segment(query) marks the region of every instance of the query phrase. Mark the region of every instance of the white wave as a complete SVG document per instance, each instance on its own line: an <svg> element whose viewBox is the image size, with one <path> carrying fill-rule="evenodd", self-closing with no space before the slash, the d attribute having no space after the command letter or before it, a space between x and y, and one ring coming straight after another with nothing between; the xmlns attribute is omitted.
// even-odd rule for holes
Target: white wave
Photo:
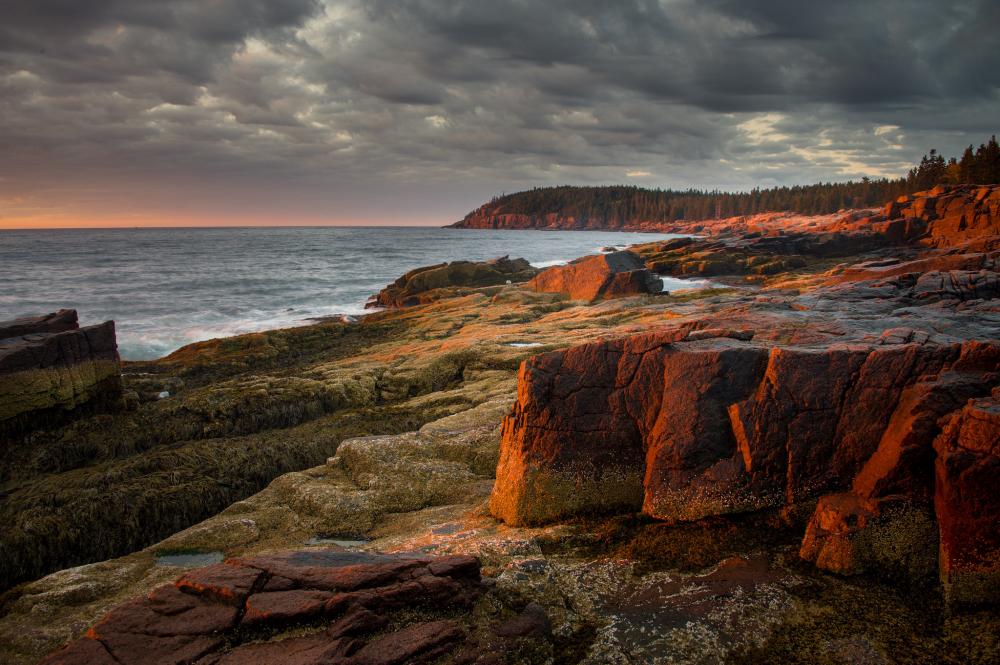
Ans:
<svg viewBox="0 0 1000 665"><path fill-rule="evenodd" d="M570 261L558 259L554 260L540 261L531 263L532 266L536 268L546 268L556 266L567 265Z"/></svg>
<svg viewBox="0 0 1000 665"><path fill-rule="evenodd" d="M280 312L253 310L236 319L220 318L191 323L181 328L170 316L153 321L135 322L132 326L144 329L143 332L134 332L126 327L118 331L120 352L123 358L130 360L152 359L168 354L185 345L208 340L276 329L296 327L315 324L318 319L340 315L357 316L367 313L362 303L321 307L312 307L299 310L293 308Z"/></svg>
<svg viewBox="0 0 1000 665"><path fill-rule="evenodd" d="M667 276L657 275L663 281L663 287L662 292L669 292L685 290L697 290L722 287L723 285L704 279L684 279Z"/></svg>

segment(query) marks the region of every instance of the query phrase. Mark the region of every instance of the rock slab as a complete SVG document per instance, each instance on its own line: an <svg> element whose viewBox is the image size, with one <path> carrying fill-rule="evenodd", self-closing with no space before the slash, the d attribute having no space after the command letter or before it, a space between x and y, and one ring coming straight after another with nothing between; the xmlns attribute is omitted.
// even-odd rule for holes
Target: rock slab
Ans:
<svg viewBox="0 0 1000 665"><path fill-rule="evenodd" d="M958 602L976 604L1000 600L1000 494L997 490L997 482L1000 477L1000 389L994 389L990 396L971 400L959 411L953 414L934 444L937 455L935 466L936 487L934 504L940 527L940 575L947 597Z"/></svg>
<svg viewBox="0 0 1000 665"><path fill-rule="evenodd" d="M265 556L236 559L191 571L172 583L115 608L83 636L43 659L45 665L197 663L201 664L390 665L400 663L433 663L445 658L457 663L493 663L506 642L525 637L525 632L501 624L492 635L492 653L482 647L462 619L484 592L478 560L470 556L420 557L372 554L334 548L318 550L291 551Z"/></svg>

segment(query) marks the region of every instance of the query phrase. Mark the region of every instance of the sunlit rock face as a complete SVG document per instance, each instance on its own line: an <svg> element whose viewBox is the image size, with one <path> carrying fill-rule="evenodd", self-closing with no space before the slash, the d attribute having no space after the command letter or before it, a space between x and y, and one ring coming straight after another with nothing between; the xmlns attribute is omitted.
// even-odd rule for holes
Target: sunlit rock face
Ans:
<svg viewBox="0 0 1000 665"><path fill-rule="evenodd" d="M937 533L931 502L936 493L942 536L942 574L951 570L996 570L995 542L997 511L976 482L996 465L995 407L980 401L963 407L967 399L988 396L998 383L1000 346L983 342L937 343L907 335L886 335L879 342L834 345L825 348L766 346L733 338L695 339L685 330L594 343L529 359L522 365L515 411L504 421L500 461L490 507L494 516L516 525L544 523L580 514L614 511L637 511L670 522L769 508L795 509L824 494L807 531L801 555L820 566L843 574L896 566L903 575L925 576L936 563L933 553ZM955 423L941 434L940 420L951 413ZM935 439L940 433L937 450L938 481L934 481Z"/></svg>
<svg viewBox="0 0 1000 665"><path fill-rule="evenodd" d="M994 388L991 396L969 401L961 410L953 414L933 446L937 452L935 507L940 525L940 541L941 580L950 599L960 602L977 603L997 600L1000 596L1000 494L997 490L997 481L1000 476L1000 388Z"/></svg>
<svg viewBox="0 0 1000 665"><path fill-rule="evenodd" d="M628 250L580 258L564 266L555 266L540 273L528 282L527 287L536 291L562 293L575 300L591 301L647 293L659 293L663 289L662 281L651 272L640 257Z"/></svg>
<svg viewBox="0 0 1000 665"><path fill-rule="evenodd" d="M44 419L50 424L52 415L61 416L89 403L112 402L121 396L120 364L113 321L81 328L75 310L62 310L52 314L0 322L0 434L15 435L29 430Z"/></svg>
<svg viewBox="0 0 1000 665"><path fill-rule="evenodd" d="M1000 234L1000 185L975 186L971 185L939 186L927 191L901 197L885 206L883 216L888 220L904 220L894 225L905 230L902 235L908 239L918 239L927 244L939 247L949 247L964 242Z"/></svg>

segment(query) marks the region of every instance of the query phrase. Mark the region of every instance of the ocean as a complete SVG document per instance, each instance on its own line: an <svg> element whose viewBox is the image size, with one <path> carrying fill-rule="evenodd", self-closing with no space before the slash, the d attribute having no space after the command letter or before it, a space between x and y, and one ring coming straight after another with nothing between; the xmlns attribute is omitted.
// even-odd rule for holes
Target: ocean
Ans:
<svg viewBox="0 0 1000 665"><path fill-rule="evenodd" d="M114 318L123 359L153 359L196 341L262 330L308 324L314 317L363 313L368 297L412 268L452 260L484 260L504 255L527 258L534 266L552 266L602 249L674 237L666 234L591 232L463 230L420 227L252 227L240 228L17 230L0 231L0 320L70 308L78 309L83 326ZM698 287L704 283L667 279L665 289Z"/></svg>

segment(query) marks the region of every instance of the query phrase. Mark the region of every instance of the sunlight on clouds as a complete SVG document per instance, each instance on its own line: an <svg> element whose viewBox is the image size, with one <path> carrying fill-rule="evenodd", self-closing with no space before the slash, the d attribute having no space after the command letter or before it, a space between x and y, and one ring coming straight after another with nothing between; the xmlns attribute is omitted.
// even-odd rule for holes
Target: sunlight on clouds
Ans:
<svg viewBox="0 0 1000 665"><path fill-rule="evenodd" d="M761 145L765 143L785 141L791 137L777 130L775 126L786 118L785 114L771 112L756 116L737 125L738 129L744 133L746 141L753 145Z"/></svg>

